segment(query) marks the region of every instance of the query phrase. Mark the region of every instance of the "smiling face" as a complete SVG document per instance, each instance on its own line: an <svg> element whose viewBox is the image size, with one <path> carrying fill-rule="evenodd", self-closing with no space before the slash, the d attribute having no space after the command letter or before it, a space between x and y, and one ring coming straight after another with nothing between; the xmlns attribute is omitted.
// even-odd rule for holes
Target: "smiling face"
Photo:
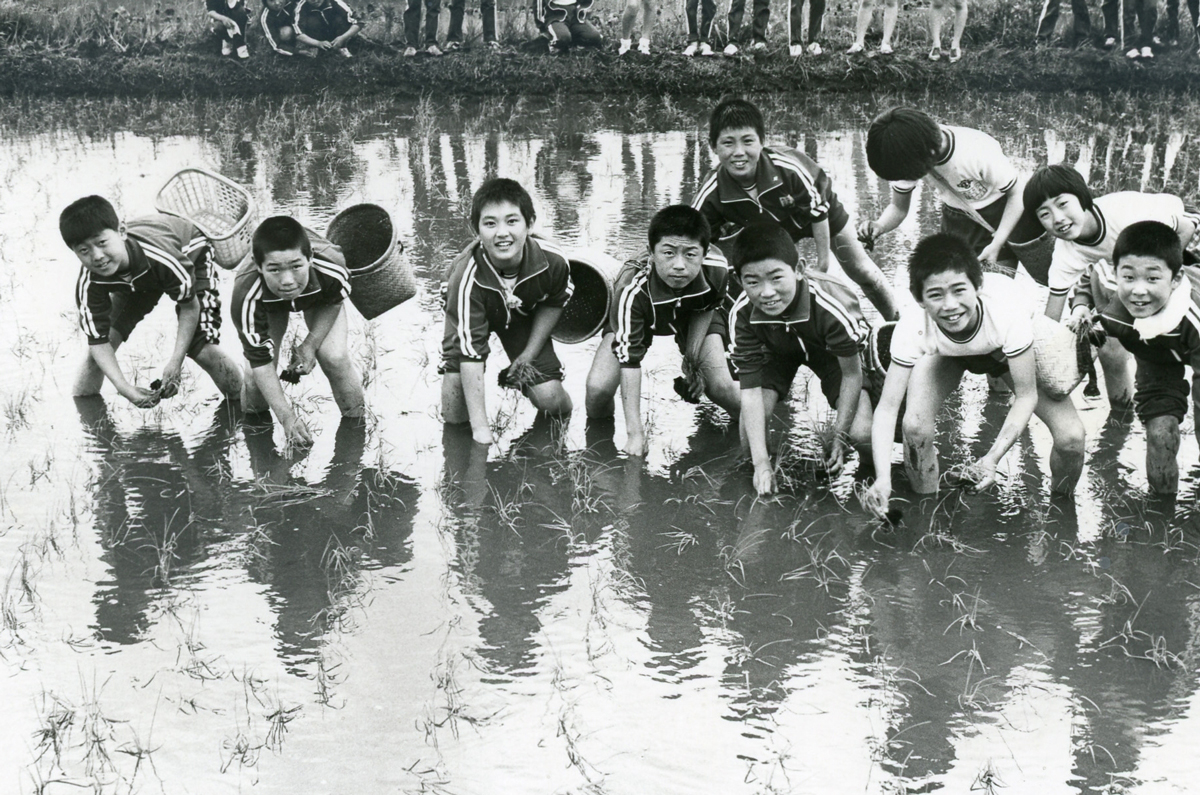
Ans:
<svg viewBox="0 0 1200 795"><path fill-rule="evenodd" d="M1165 307L1173 291L1180 284L1181 274L1172 275L1168 266L1163 260L1156 257L1140 255L1127 255L1120 260L1117 270L1117 297L1134 318L1145 318L1157 314Z"/></svg>
<svg viewBox="0 0 1200 795"><path fill-rule="evenodd" d="M269 290L280 298L291 300L303 293L310 279L311 261L299 248L265 252L259 270Z"/></svg>
<svg viewBox="0 0 1200 795"><path fill-rule="evenodd" d="M705 253L704 249L698 241L689 237L674 235L667 235L660 239L651 252L654 268L659 278L673 290L681 290L689 285L700 272Z"/></svg>
<svg viewBox="0 0 1200 795"><path fill-rule="evenodd" d="M980 318L980 308L977 289L966 274L960 271L948 270L932 274L926 278L922 287L921 305L943 331L952 336L963 336L976 327Z"/></svg>
<svg viewBox="0 0 1200 795"><path fill-rule="evenodd" d="M502 270L509 272L515 271L520 264L529 230L528 222L518 206L509 200L485 205L481 210L477 231L485 251L492 263Z"/></svg>
<svg viewBox="0 0 1200 795"><path fill-rule="evenodd" d="M750 303L764 313L773 317L781 315L791 304L795 298L799 285L796 272L789 264L777 259L767 259L743 264L740 276L743 288Z"/></svg>
<svg viewBox="0 0 1200 795"><path fill-rule="evenodd" d="M754 182L758 163L763 147L763 143L756 130L751 127L725 129L719 134L714 149L721 167L741 183L748 185Z"/></svg>
<svg viewBox="0 0 1200 795"><path fill-rule="evenodd" d="M110 277L128 268L129 257L124 230L115 230L106 228L71 249L85 268L98 276Z"/></svg>
<svg viewBox="0 0 1200 795"><path fill-rule="evenodd" d="M1091 212L1083 209L1077 196L1071 193L1064 193L1044 201L1036 210L1036 216L1042 226L1057 238L1072 241L1082 238L1089 238L1095 235L1097 222Z"/></svg>

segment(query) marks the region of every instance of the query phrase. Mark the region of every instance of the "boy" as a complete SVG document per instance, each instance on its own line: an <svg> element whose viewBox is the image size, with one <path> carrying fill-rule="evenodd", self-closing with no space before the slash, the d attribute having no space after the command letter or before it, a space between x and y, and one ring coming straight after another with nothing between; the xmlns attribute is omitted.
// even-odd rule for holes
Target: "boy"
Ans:
<svg viewBox="0 0 1200 795"><path fill-rule="evenodd" d="M511 362L504 384L521 390L539 411L556 416L569 416L573 405L562 384L563 369L549 338L573 290L567 259L557 248L529 234L536 217L530 196L518 182L504 178L491 178L473 196L470 223L479 238L454 260L448 271L442 367L442 416L447 423L470 423L474 441L489 445L493 440L485 405L484 365L489 352L489 336L495 332Z"/></svg>
<svg viewBox="0 0 1200 795"><path fill-rule="evenodd" d="M465 10L465 0L450 0L450 13L445 52L457 50L463 45L463 26ZM500 50L500 45L497 39L497 23L496 0L480 0L483 41L485 47L495 51Z"/></svg>
<svg viewBox="0 0 1200 795"><path fill-rule="evenodd" d="M739 409L739 393L726 364L729 267L719 249L710 248L711 231L702 214L688 205L674 205L657 212L649 227L649 254L626 264L617 277L609 320L587 379L586 406L589 419L612 417L615 391L620 384L627 431L626 451L631 457L645 454L644 429L640 412L641 362L656 336L673 335L684 360L684 369L690 388L690 398L697 400L705 394L734 417Z"/></svg>
<svg viewBox="0 0 1200 795"><path fill-rule="evenodd" d="M891 202L877 220L863 222L858 229L859 237L870 242L896 228L909 214L913 191L923 178L933 185L942 204L941 231L956 234L966 239L984 266L998 266L1014 274L1019 261L1006 242L1025 242L1042 234L1033 221L1022 222L1023 209L1020 177L994 138L978 130L939 124L927 114L916 109L897 107L876 116L869 129L866 147L869 168L891 183Z"/></svg>
<svg viewBox="0 0 1200 795"><path fill-rule="evenodd" d="M903 427L905 463L913 490L921 495L937 492L939 475L935 444L937 414L948 395L958 386L965 371L1003 377L1015 395L1000 431L988 452L967 468L978 492L994 484L998 464L1036 414L1049 428L1053 442L1050 460L1052 492L1071 494L1083 468L1084 428L1070 399L1053 400L1036 386L1032 301L1005 275L983 273L980 263L963 238L942 232L924 239L915 247L909 266L911 292L924 312L903 314L890 341L890 364L874 417L872 443L877 480L863 497L864 507L881 518L887 515L891 490L891 453L899 409L907 396Z"/></svg>
<svg viewBox="0 0 1200 795"><path fill-rule="evenodd" d="M308 55L315 55L314 50L297 50L294 24L295 14L295 0L263 0L260 22L264 36L269 46L279 55L291 56L299 52Z"/></svg>
<svg viewBox="0 0 1200 795"><path fill-rule="evenodd" d="M735 239L730 258L744 290L729 313L733 340L729 353L738 376L741 393L741 427L754 467L753 484L759 496L775 492L774 470L766 441L767 422L779 400L786 398L800 365L807 365L818 377L823 395L836 410L834 439L825 464L832 476L841 470L847 444L861 445L871 441L871 406L860 356L866 345L868 329L853 291L838 279L823 273L805 273L801 268L797 251L787 231L770 221L751 224Z"/></svg>
<svg viewBox="0 0 1200 795"><path fill-rule="evenodd" d="M250 14L244 0L207 0L207 11L215 26L219 26L218 32L221 37L221 54L227 58L235 53L240 60L250 58L245 37Z"/></svg>
<svg viewBox="0 0 1200 795"><path fill-rule="evenodd" d="M603 43L602 33L585 18L594 0L535 0L534 7L535 21L543 36L549 40L549 52L553 55L565 54L572 46L583 46L600 47Z"/></svg>
<svg viewBox="0 0 1200 795"><path fill-rule="evenodd" d="M437 44L438 25L440 10L440 0L424 0L425 12L425 23L423 43L421 33L421 10L422 0L407 0L404 16L404 32L407 45L403 56L414 57L419 49L423 49L428 55L439 56L443 54Z"/></svg>
<svg viewBox="0 0 1200 795"><path fill-rule="evenodd" d="M342 0L298 0L294 13L294 23L295 38L300 43L318 51L335 52L346 58L353 57L346 45L352 39L359 34L360 27L349 6Z"/></svg>
<svg viewBox="0 0 1200 795"><path fill-rule="evenodd" d="M134 219L123 225L108 200L94 195L77 200L62 211L59 221L60 235L82 264L75 293L82 329L88 338L89 352L74 382L73 397L97 395L106 377L122 396L141 408L148 408L177 393L184 357L190 357L206 371L223 394L236 399L241 387L237 364L219 347L220 301L214 286L209 245L203 236L188 220L159 214ZM177 324L176 337L156 389L146 389L128 382L114 353L165 294L176 302Z"/></svg>
<svg viewBox="0 0 1200 795"><path fill-rule="evenodd" d="M652 34L655 21L656 11L652 0L627 0L621 19L621 36L619 44L618 55L624 55L632 51L632 34L637 21L639 6L642 10L643 28L638 45L638 52L643 55L650 55L650 38Z"/></svg>
<svg viewBox="0 0 1200 795"><path fill-rule="evenodd" d="M948 58L950 63L956 63L961 57L961 41L968 15L968 0L932 0L929 19L932 44L929 57L933 61L939 61L942 56L942 49L941 32L944 21L944 12L947 2L952 3L954 10L954 19L952 37Z"/></svg>
<svg viewBox="0 0 1200 795"><path fill-rule="evenodd" d="M831 248L848 276L859 285L886 321L895 319L897 312L891 291L882 272L868 256L849 225L849 217L837 197L824 170L805 155L788 147L764 147L765 129L761 111L747 100L732 98L719 103L710 116L709 142L719 161L718 168L706 179L693 201L717 235L724 225L730 227L721 239L736 235L748 222L773 219L787 231L793 242L811 236L816 244L816 271L827 272Z"/></svg>
<svg viewBox="0 0 1200 795"><path fill-rule="evenodd" d="M1039 168L1030 178L1023 191L1024 204L1056 239L1048 276L1050 293L1045 312L1051 319L1059 320L1070 291L1090 273L1111 292L1117 280L1111 264L1116 240L1124 229L1136 222L1153 220L1168 224L1175 229L1184 247L1193 239L1200 217L1186 209L1180 198L1167 194L1149 194L1127 191L1094 198L1083 176L1071 166L1056 164ZM1130 405L1133 393L1130 356L1114 339L1101 346L1099 356L1111 405L1115 408ZM1066 323L1074 330L1088 317L1087 303L1081 300Z"/></svg>
<svg viewBox="0 0 1200 795"><path fill-rule="evenodd" d="M294 381L311 371L317 363L328 378L335 401L344 417L363 417L364 401L361 379L348 354L345 300L351 291L350 278L340 250L289 216L275 216L262 221L252 237L252 258L236 274L231 311L245 354L246 371L243 407L247 413L271 411L282 424L288 443L311 443L312 436L302 419L297 416L284 393L277 367L291 312L303 312L309 334L292 349L283 378Z"/></svg>
<svg viewBox="0 0 1200 795"><path fill-rule="evenodd" d="M1178 467L1176 459L1180 443L1179 425L1187 411L1188 384L1185 378L1185 365L1193 368L1192 405L1196 406L1200 393L1200 270L1183 264L1183 249L1176 229L1156 221L1142 221L1129 225L1117 238L1113 254L1116 276L1115 289L1103 280L1098 269L1091 271L1091 296L1097 298L1101 327L1135 357L1137 374L1134 398L1137 413L1146 428L1146 469L1151 491L1172 495L1178 490ZM1087 301L1087 291L1079 291L1080 301ZM1200 440L1200 423L1196 434Z"/></svg>
<svg viewBox="0 0 1200 795"><path fill-rule="evenodd" d="M711 56L715 54L711 44L711 34L713 22L716 14L716 0L686 0L685 7L685 13L688 31L688 43L683 52L684 56Z"/></svg>
<svg viewBox="0 0 1200 795"><path fill-rule="evenodd" d="M847 55L861 53L865 50L865 39L873 17L876 4L882 4L883 8L882 38L878 51L882 55L888 55L894 53L891 41L898 17L899 7L899 0L860 0L857 16L854 42L847 51Z"/></svg>

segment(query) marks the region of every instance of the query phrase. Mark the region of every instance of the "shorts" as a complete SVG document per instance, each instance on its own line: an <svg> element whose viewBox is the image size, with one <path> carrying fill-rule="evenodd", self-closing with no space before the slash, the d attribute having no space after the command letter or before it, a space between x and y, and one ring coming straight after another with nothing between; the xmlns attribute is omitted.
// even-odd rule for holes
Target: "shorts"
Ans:
<svg viewBox="0 0 1200 795"><path fill-rule="evenodd" d="M818 378L822 393L831 407L836 407L841 387L842 372L838 357L829 353L822 352L809 355L808 361L772 359L761 371L761 388L775 391L781 401L787 397L800 366L808 366ZM873 407L877 405L882 392L885 373L877 369L863 366L863 387L867 391Z"/></svg>
<svg viewBox="0 0 1200 795"><path fill-rule="evenodd" d="M941 231L959 236L967 242L977 256L992 242L993 233L982 226L964 210L942 203ZM1035 217L1025 212L1008 239L1015 243L1024 243L1037 239L1045 231ZM990 204L975 211L995 228L999 225L1008 201L1008 196L1003 196ZM1019 262L1016 254L1007 244L1001 249L998 259L998 264L1003 272L1011 276L1015 274Z"/></svg>
<svg viewBox="0 0 1200 795"><path fill-rule="evenodd" d="M728 327L729 311L732 306L732 301L727 297L712 313L711 320L707 334L711 335L715 334L720 337L723 348L727 350L731 341ZM681 354L685 354L690 323L690 321L677 330L674 335L675 342Z"/></svg>
<svg viewBox="0 0 1200 795"><path fill-rule="evenodd" d="M510 361L522 353L531 333L533 321L531 316L516 316L505 329L494 331ZM546 343L533 359L532 363L539 375L528 383L531 387L552 381L562 381L564 377L563 365L555 353L553 339L547 339ZM438 369L439 374L461 373L461 359L456 352L452 354L444 349L442 362Z"/></svg>
<svg viewBox="0 0 1200 795"><path fill-rule="evenodd" d="M130 293L112 293L112 316L111 329L120 335L122 340L128 340L134 329L154 308L163 296L162 292L134 292ZM195 333L187 351L188 357L195 358L208 344L219 345L219 333L221 325L221 302L218 294L212 290L199 290L196 295L200 305L200 319Z"/></svg>
<svg viewBox="0 0 1200 795"><path fill-rule="evenodd" d="M968 372L995 377L1003 376L1009 372L1009 367L1007 359L997 359L989 355L979 355L948 357L961 365Z"/></svg>
<svg viewBox="0 0 1200 795"><path fill-rule="evenodd" d="M1189 385L1185 376L1185 365L1180 362L1159 363L1136 359L1136 370L1134 404L1137 416L1144 422L1163 416L1172 416L1181 422L1186 414L1188 405Z"/></svg>

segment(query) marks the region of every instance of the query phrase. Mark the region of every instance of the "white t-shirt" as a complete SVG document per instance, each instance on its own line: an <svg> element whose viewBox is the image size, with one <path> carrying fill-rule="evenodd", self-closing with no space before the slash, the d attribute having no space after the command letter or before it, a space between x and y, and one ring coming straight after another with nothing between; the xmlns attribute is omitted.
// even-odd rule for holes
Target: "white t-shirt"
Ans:
<svg viewBox="0 0 1200 795"><path fill-rule="evenodd" d="M933 168L952 185L971 207L978 210L994 202L1018 180L1017 171L994 138L984 132L969 128L942 125L941 129L950 137L949 154ZM940 202L961 209L962 202L948 192L940 182L929 177L923 178L936 189ZM890 183L891 188L899 193L912 193L919 180L903 180Z"/></svg>
<svg viewBox="0 0 1200 795"><path fill-rule="evenodd" d="M1095 215L1101 226L1097 238L1086 243L1056 239L1048 279L1051 295L1066 295L1093 265L1097 265L1105 283L1115 283L1111 262L1116 239L1125 228L1136 222L1152 220L1167 224L1177 231L1180 217L1186 212L1182 199L1171 194L1152 194L1129 191L1105 195L1094 199Z"/></svg>
<svg viewBox="0 0 1200 795"><path fill-rule="evenodd" d="M911 368L922 356L934 354L952 357L979 356L993 356L1000 352L1004 358L1014 358L1029 349L1033 342L1033 316L1037 305L1036 296L1023 289L1013 279L1001 274L985 273L978 297L982 312L982 322L969 340L960 341L949 338L925 311L905 312L898 322L891 341L890 355L893 362Z"/></svg>

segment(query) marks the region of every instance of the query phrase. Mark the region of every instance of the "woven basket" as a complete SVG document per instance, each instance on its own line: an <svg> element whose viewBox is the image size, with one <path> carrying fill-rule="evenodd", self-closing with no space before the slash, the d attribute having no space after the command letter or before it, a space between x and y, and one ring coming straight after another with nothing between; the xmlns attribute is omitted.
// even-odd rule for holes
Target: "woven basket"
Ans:
<svg viewBox="0 0 1200 795"><path fill-rule="evenodd" d="M234 269L250 251L253 233L257 224L257 209L251 194L236 183L218 174L197 167L180 170L166 182L156 196L155 205L160 212L185 218L194 224L209 240L217 264L226 269Z"/></svg>
<svg viewBox="0 0 1200 795"><path fill-rule="evenodd" d="M1055 243L1055 239L1048 231L1033 240L1021 243L1016 243L1009 241L1008 245L1029 274L1038 284L1044 285L1048 284L1048 276Z"/></svg>
<svg viewBox="0 0 1200 795"><path fill-rule="evenodd" d="M330 223L326 236L328 240L341 248L351 277L351 301L366 320L370 320L413 297L417 291L415 276L405 260L400 255L404 249L397 239L397 231L387 210L377 204L363 203L344 208Z"/></svg>
<svg viewBox="0 0 1200 795"><path fill-rule="evenodd" d="M1078 335L1065 326L1044 315L1034 317L1033 334L1033 345L1036 363L1036 374L1038 386L1052 398L1065 400L1086 376L1088 364L1096 357L1096 350L1087 340L1086 335Z"/></svg>
<svg viewBox="0 0 1200 795"><path fill-rule="evenodd" d="M604 327L613 298L613 290L615 279L621 267L621 263L604 253L593 251L577 251L569 254L568 258L574 290L552 334L552 338L558 343L571 344L583 342L595 335Z"/></svg>

